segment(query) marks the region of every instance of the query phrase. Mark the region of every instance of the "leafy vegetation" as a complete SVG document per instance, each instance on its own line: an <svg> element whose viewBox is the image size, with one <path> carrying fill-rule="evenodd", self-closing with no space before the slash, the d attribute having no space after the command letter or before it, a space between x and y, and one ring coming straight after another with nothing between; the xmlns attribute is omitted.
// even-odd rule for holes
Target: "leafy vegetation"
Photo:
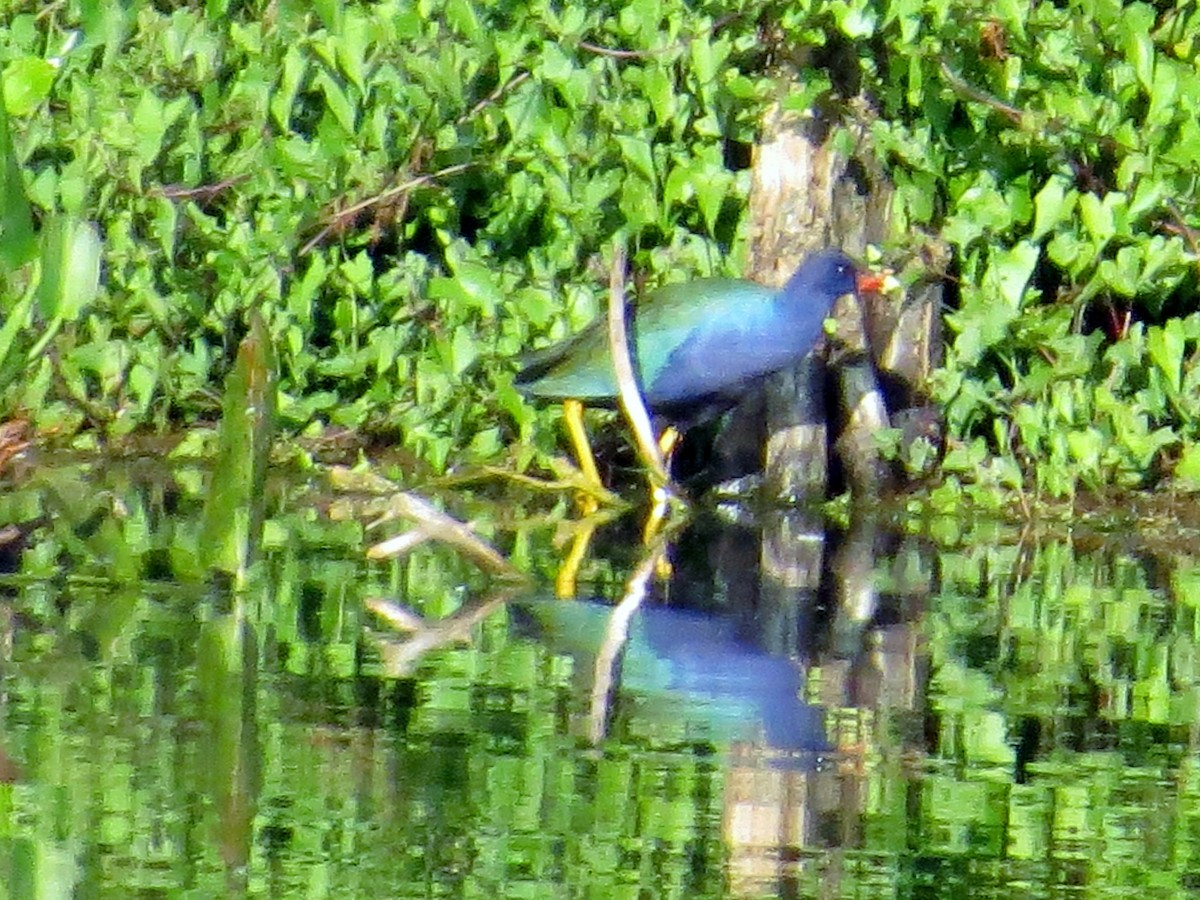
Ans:
<svg viewBox="0 0 1200 900"><path fill-rule="evenodd" d="M933 15L920 4L898 21L912 39L892 43L908 66L885 105L892 118L875 126L876 146L905 161L893 170L900 189L897 222L935 229L953 250L957 303L948 320L955 335L937 388L953 435L982 438L1004 462L990 470L999 482L1018 488L1032 472L1031 486L1058 496L1083 486L1144 485L1178 461L1177 476L1194 485L1197 469L1194 391L1196 210L1193 156L1200 148L1189 108L1200 90L1193 66L1196 50L1189 31L1198 14L1194 3L1159 9L1148 4L1087 3L1004 5L966 25ZM976 470L983 450L969 448L949 463L964 474ZM914 119L900 125L905 108Z"/></svg>
<svg viewBox="0 0 1200 900"><path fill-rule="evenodd" d="M0 310L0 406L10 416L26 410L42 429L94 441L190 426L217 416L220 384L256 308L279 351L282 425L297 435L347 427L393 441L433 472L508 456L520 468L552 451L557 430L512 390L509 356L579 327L598 310L614 237L629 240L638 280L653 283L744 269L743 211L751 149L763 111L774 101L856 127L897 185L887 257L914 274L948 247L951 342L933 396L945 409L952 444L942 498L955 503L965 484L1060 495L1085 487L1148 485L1165 473L1186 485L1200 482L1195 255L1197 127L1197 5L1087 1L984 4L928 0L835 0L793 3L620 0L596 6L470 2L118 4L73 0L57 5L8 4L0 45L6 123L0 121Z"/></svg>

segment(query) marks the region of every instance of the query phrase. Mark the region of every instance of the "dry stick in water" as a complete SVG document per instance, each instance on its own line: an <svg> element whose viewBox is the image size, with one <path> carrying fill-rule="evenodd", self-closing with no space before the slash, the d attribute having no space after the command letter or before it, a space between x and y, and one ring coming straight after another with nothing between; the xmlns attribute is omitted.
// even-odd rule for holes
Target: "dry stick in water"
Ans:
<svg viewBox="0 0 1200 900"><path fill-rule="evenodd" d="M437 539L455 548L498 577L523 580L527 577L518 570L498 551L475 533L471 527L442 512L417 495L407 492L398 492L390 498L390 514L414 520L419 524L415 529L375 545L366 552L369 559L387 559L409 550L428 539Z"/></svg>
<svg viewBox="0 0 1200 900"><path fill-rule="evenodd" d="M497 590L478 602L469 603L446 618L431 623L416 617L414 621L403 612L398 611L391 602L372 597L366 601L366 607L399 630L412 632L410 636L402 640L379 638L379 644L384 670L391 677L403 677L412 673L423 656L433 650L454 644L470 643L475 627L516 594L517 590L511 586Z"/></svg>
<svg viewBox="0 0 1200 900"><path fill-rule="evenodd" d="M634 434L636 445L644 463L651 471L656 501L661 501L660 492L665 491L670 481L634 371L629 348L625 314L624 280L625 274L625 250L622 243L615 246L610 276L607 323L610 354L619 391L619 401Z"/></svg>
<svg viewBox="0 0 1200 900"><path fill-rule="evenodd" d="M662 535L644 557L627 582L624 596L612 611L594 664L588 723L588 736L591 743L597 744L604 735L618 658L627 641L630 621L647 595L649 583L666 548L666 536Z"/></svg>

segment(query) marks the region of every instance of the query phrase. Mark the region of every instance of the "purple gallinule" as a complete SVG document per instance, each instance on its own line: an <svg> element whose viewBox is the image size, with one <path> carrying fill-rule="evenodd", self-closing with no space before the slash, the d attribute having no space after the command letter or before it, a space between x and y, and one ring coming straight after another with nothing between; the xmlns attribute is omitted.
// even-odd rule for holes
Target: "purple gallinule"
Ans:
<svg viewBox="0 0 1200 900"><path fill-rule="evenodd" d="M821 336L824 321L841 295L881 289L882 277L860 272L847 256L838 250L823 250L805 258L785 285L777 290L743 279L707 278L660 287L630 309L631 356L648 409L669 422L690 424L731 406L754 385L772 373L793 366L812 350ZM515 384L529 397L564 401L565 416L585 478L598 487L600 481L582 423L582 404L613 406L619 393L602 316L575 335L524 357Z"/></svg>

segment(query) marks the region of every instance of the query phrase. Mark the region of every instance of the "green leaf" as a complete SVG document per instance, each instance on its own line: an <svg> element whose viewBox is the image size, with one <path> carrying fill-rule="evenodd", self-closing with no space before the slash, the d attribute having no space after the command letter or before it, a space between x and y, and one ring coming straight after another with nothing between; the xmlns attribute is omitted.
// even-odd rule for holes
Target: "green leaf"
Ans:
<svg viewBox="0 0 1200 900"><path fill-rule="evenodd" d="M1008 250L994 252L983 280L984 292L993 291L1012 309L1021 309L1025 289L1040 256L1040 248L1030 241L1023 241Z"/></svg>
<svg viewBox="0 0 1200 900"><path fill-rule="evenodd" d="M542 46L540 63L538 70L540 76L551 83L559 84L567 82L574 73L576 68L574 59L568 55L558 44L548 43Z"/></svg>
<svg viewBox="0 0 1200 900"><path fill-rule="evenodd" d="M869 37L875 33L876 14L871 5L863 0L831 0L829 8L839 29L848 37L852 39L860 39Z"/></svg>
<svg viewBox="0 0 1200 900"><path fill-rule="evenodd" d="M454 377L459 377L478 358L479 350L473 330L463 325L455 329L450 347L450 367Z"/></svg>
<svg viewBox="0 0 1200 900"><path fill-rule="evenodd" d="M356 125L356 113L355 106L342 86L332 79L327 72L319 72L313 81L314 87L319 88L324 95L328 107L332 112L340 125L349 133L354 133Z"/></svg>
<svg viewBox="0 0 1200 900"><path fill-rule="evenodd" d="M22 116L30 114L48 98L57 71L51 63L39 57L22 57L9 62L5 67L0 83L3 93L4 107L9 115Z"/></svg>
<svg viewBox="0 0 1200 900"><path fill-rule="evenodd" d="M1133 67L1139 82L1148 93L1153 88L1155 55L1154 46L1150 34L1155 24L1156 14L1153 8L1144 3L1136 2L1127 4L1122 11L1120 21L1121 38L1126 61Z"/></svg>
<svg viewBox="0 0 1200 900"><path fill-rule="evenodd" d="M0 330L0 367L8 360L18 335L29 327L36 292L29 290L8 313Z"/></svg>
<svg viewBox="0 0 1200 900"><path fill-rule="evenodd" d="M1006 198L996 187L995 177L985 171L977 174L969 185L954 198L954 213L947 218L943 231L944 238L964 248L968 247L974 240L987 232L1007 229L1013 222L1013 212Z"/></svg>
<svg viewBox="0 0 1200 900"><path fill-rule="evenodd" d="M657 181L651 147L645 138L627 135L617 135L615 139L617 143L621 148L624 158L631 166L634 171L642 176L653 186Z"/></svg>
<svg viewBox="0 0 1200 900"><path fill-rule="evenodd" d="M1104 435L1099 429L1092 427L1080 429L1073 429L1066 434L1067 443L1071 457L1085 470L1084 475L1095 475L1102 454L1107 442Z"/></svg>
<svg viewBox="0 0 1200 900"><path fill-rule="evenodd" d="M1140 179L1129 207L1129 217L1135 220L1146 214L1157 210L1161 207L1163 200L1171 198L1173 191L1170 185L1152 176Z"/></svg>
<svg viewBox="0 0 1200 900"><path fill-rule="evenodd" d="M475 261L464 260L456 263L454 267L455 280L463 298L473 307L479 310L486 316L493 316L497 306L503 301L503 295L490 268L486 265Z"/></svg>
<svg viewBox="0 0 1200 900"><path fill-rule="evenodd" d="M533 83L528 82L514 91L504 104L504 112L505 118L513 135L513 143L519 146L533 139L548 127L549 111L541 88Z"/></svg>
<svg viewBox="0 0 1200 900"><path fill-rule="evenodd" d="M251 330L240 344L235 365L226 382L219 433L219 450L207 491L202 528L206 566L234 574L239 583L243 583L249 566L256 556L261 535L265 509L265 477L276 420L276 377L274 355L270 335L260 315L256 312L251 315Z"/></svg>
<svg viewBox="0 0 1200 900"><path fill-rule="evenodd" d="M812 113L813 104L820 97L832 90L832 84L827 75L821 72L810 72L805 73L804 78L800 84L789 84L789 92L783 100L782 105L784 110L808 115Z"/></svg>
<svg viewBox="0 0 1200 900"><path fill-rule="evenodd" d="M300 88L308 66L308 59L300 47L290 46L284 55L277 86L269 102L270 111L278 126L286 131L288 130L296 95Z"/></svg>
<svg viewBox="0 0 1200 900"><path fill-rule="evenodd" d="M137 157L143 167L148 166L153 162L160 152L164 135L170 124L164 105L151 89L142 92L133 114L132 125L136 139Z"/></svg>
<svg viewBox="0 0 1200 900"><path fill-rule="evenodd" d="M908 59L907 86L906 98L909 105L913 107L921 107L924 97L924 82L923 71L924 61L920 54L912 54Z"/></svg>
<svg viewBox="0 0 1200 900"><path fill-rule="evenodd" d="M1182 264L1184 256L1183 241L1178 237L1167 238L1160 235L1156 235L1142 245L1143 261L1141 276L1143 282L1147 282L1159 276L1160 271L1172 269L1179 269Z"/></svg>
<svg viewBox="0 0 1200 900"><path fill-rule="evenodd" d="M338 40L335 45L339 68L360 93L366 93L366 57L371 38L371 23L367 16L352 8L347 8Z"/></svg>
<svg viewBox="0 0 1200 900"><path fill-rule="evenodd" d="M1174 392L1178 392L1181 384L1183 355L1185 348L1185 340L1182 323L1177 319L1170 319L1162 327L1154 326L1148 329L1146 341L1147 351L1152 361L1166 378L1169 386Z"/></svg>
<svg viewBox="0 0 1200 900"><path fill-rule="evenodd" d="M1200 446L1193 442L1189 441L1184 444L1173 473L1175 477L1194 489L1200 487Z"/></svg>
<svg viewBox="0 0 1200 900"><path fill-rule="evenodd" d="M341 17L346 5L335 0L313 0L313 6L325 27L331 32L338 33L341 27Z"/></svg>
<svg viewBox="0 0 1200 900"><path fill-rule="evenodd" d="M1102 200L1093 193L1086 193L1080 196L1080 214L1084 225L1093 239L1094 245L1098 248L1107 243L1118 231L1119 225L1118 214L1126 212L1126 196L1120 192L1108 192Z"/></svg>
<svg viewBox="0 0 1200 900"><path fill-rule="evenodd" d="M1187 79L1190 74L1176 74L1176 62L1164 59L1155 66L1153 86L1150 90L1150 104L1146 114L1146 124L1150 127L1161 127L1167 125L1178 111L1179 77Z"/></svg>
<svg viewBox="0 0 1200 900"><path fill-rule="evenodd" d="M1035 221L1031 239L1036 241L1070 218L1078 197L1077 191L1070 189L1070 182L1064 176L1054 175L1049 178L1034 198L1035 208Z"/></svg>
<svg viewBox="0 0 1200 900"><path fill-rule="evenodd" d="M674 121L678 109L682 106L686 107L676 93L673 81L667 69L659 64L646 69L644 75L643 90L652 107L656 119L661 126L683 126L686 122L678 123Z"/></svg>
<svg viewBox="0 0 1200 900"><path fill-rule="evenodd" d="M114 56L129 32L133 14L123 3L114 3L107 0L84 0L80 4L84 38L80 49L86 49L98 45L103 45L105 62Z"/></svg>
<svg viewBox="0 0 1200 900"><path fill-rule="evenodd" d="M1091 243L1078 237L1073 232L1063 231L1055 235L1046 246L1047 257L1074 277L1079 276L1092 262L1096 255L1095 249Z"/></svg>
<svg viewBox="0 0 1200 900"><path fill-rule="evenodd" d="M1099 268L1099 273L1104 282L1117 294L1127 297L1133 297L1137 292L1139 285L1139 273L1141 252L1139 248L1130 246L1121 248L1113 259L1103 261Z"/></svg>
<svg viewBox="0 0 1200 900"><path fill-rule="evenodd" d="M1024 40L1026 18L1030 11L1029 3L1018 0L998 0L995 10L1004 26L1018 37Z"/></svg>
<svg viewBox="0 0 1200 900"><path fill-rule="evenodd" d="M38 294L39 306L44 317L69 322L77 319L86 305L94 299L99 288L101 249L101 242L95 226L64 214L53 218L44 229L42 237L42 278Z"/></svg>
<svg viewBox="0 0 1200 900"><path fill-rule="evenodd" d="M636 232L647 226L658 223L659 219L659 210L654 186L636 175L628 174L622 184L618 206L625 219L626 224L631 232Z"/></svg>
<svg viewBox="0 0 1200 900"><path fill-rule="evenodd" d="M710 162L697 161L698 165L693 171L692 180L697 200L709 234L715 234L717 220L725 198L732 184L732 175L722 167Z"/></svg>
<svg viewBox="0 0 1200 900"><path fill-rule="evenodd" d="M663 204L669 209L677 205L684 205L693 195L692 167L684 165L678 165L671 169L664 182L662 196Z"/></svg>
<svg viewBox="0 0 1200 900"><path fill-rule="evenodd" d="M976 364L984 352L999 344L1008 335L1010 326L1018 314L1018 310L1006 304L994 302L990 293L973 286L964 286L962 308L946 318L958 334L953 347L960 365L969 366Z"/></svg>
<svg viewBox="0 0 1200 900"><path fill-rule="evenodd" d="M20 168L11 139L7 115L0 103L0 266L11 273L36 257L38 251L31 214L26 196Z"/></svg>

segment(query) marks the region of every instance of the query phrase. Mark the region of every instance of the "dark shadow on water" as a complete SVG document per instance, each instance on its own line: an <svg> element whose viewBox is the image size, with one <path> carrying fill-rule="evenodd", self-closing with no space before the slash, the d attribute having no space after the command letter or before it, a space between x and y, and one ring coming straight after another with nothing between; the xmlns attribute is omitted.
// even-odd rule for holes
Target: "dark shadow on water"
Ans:
<svg viewBox="0 0 1200 900"><path fill-rule="evenodd" d="M711 741L726 747L735 742L764 740L768 747L789 753L796 764L815 766L826 749L822 711L802 701L802 676L798 665L787 657L768 654L741 634L734 616L651 603L639 609L633 616L620 660L615 690L630 697L626 704L613 703L614 711L656 703L663 708L655 714L672 717L696 743ZM521 631L543 642L553 651L572 655L580 693L591 690L599 649L612 608L608 603L545 601L513 603L513 617ZM621 731L614 722L609 730Z"/></svg>

